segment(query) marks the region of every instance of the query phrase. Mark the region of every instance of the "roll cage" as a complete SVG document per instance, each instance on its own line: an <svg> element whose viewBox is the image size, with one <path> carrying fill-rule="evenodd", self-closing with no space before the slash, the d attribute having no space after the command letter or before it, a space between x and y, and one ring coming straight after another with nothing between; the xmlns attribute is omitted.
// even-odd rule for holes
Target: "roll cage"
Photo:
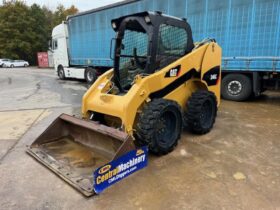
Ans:
<svg viewBox="0 0 280 210"><path fill-rule="evenodd" d="M163 15L159 12L143 12L112 20L112 26L116 33L116 41L114 55L114 81L121 92L125 92L122 83L121 85L120 69L121 59L125 57L133 59L137 66L143 67L143 74L151 74L158 70L159 70L183 56L191 52L194 46L191 28L185 19L181 19L169 16ZM125 34L129 30L147 34L147 39L148 37L146 55L140 55L137 53L137 49L135 46L131 55L122 55L122 51L124 48L123 42ZM166 45L171 46L168 56L166 53L160 53L161 49ZM162 34L166 34L167 38L167 44L164 44L162 38ZM183 51L177 51L176 46L183 46ZM175 54L170 57L170 52L175 52ZM180 32L180 40L176 39ZM136 40L135 45L140 41L141 40ZM146 60L141 63L139 59ZM178 34L175 34L177 30Z"/></svg>

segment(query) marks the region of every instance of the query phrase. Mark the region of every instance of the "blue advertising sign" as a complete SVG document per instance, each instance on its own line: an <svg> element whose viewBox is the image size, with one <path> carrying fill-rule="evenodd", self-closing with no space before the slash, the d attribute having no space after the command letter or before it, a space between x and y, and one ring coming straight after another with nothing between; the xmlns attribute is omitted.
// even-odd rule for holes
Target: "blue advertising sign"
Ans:
<svg viewBox="0 0 280 210"><path fill-rule="evenodd" d="M148 162L148 146L147 148L146 146L136 150L133 150L103 166L100 167L94 171L94 186L93 186L95 193L99 194L100 193L105 189L109 187L119 181L135 172L147 166Z"/></svg>

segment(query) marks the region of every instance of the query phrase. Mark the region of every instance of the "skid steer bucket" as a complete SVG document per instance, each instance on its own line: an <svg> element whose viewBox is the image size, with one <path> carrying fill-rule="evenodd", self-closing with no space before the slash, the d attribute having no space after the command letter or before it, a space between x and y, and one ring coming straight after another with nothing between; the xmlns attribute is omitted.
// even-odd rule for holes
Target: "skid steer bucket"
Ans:
<svg viewBox="0 0 280 210"><path fill-rule="evenodd" d="M67 182L86 196L90 196L94 194L93 185L93 171L99 167L117 158L130 151L135 149L133 141L131 137L125 133L116 129L104 126L94 122L80 119L64 114L62 114L36 139L28 149L27 152Z"/></svg>

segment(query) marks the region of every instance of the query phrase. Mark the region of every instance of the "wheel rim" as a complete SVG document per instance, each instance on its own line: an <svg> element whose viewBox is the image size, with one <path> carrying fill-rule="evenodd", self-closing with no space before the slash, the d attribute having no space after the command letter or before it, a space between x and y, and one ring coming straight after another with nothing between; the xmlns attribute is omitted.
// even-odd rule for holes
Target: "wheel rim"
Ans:
<svg viewBox="0 0 280 210"><path fill-rule="evenodd" d="M59 77L62 78L63 78L63 70L61 68L59 71Z"/></svg>
<svg viewBox="0 0 280 210"><path fill-rule="evenodd" d="M94 77L94 73L93 72L89 70L88 72L87 70L87 80L89 81L93 81Z"/></svg>
<svg viewBox="0 0 280 210"><path fill-rule="evenodd" d="M175 139L176 141L176 135L175 137L176 132L177 122L176 117L174 112L168 111L169 112L164 112L160 117L157 123L156 127L156 131L155 133L158 144L164 147L169 147L174 144Z"/></svg>
<svg viewBox="0 0 280 210"><path fill-rule="evenodd" d="M201 113L200 117L201 125L206 128L210 126L208 125L211 125L214 117L215 109L214 105L211 100L206 100L203 104L201 109Z"/></svg>
<svg viewBox="0 0 280 210"><path fill-rule="evenodd" d="M242 85L240 81L235 80L230 82L229 83L227 87L229 94L234 95L239 95L242 91Z"/></svg>

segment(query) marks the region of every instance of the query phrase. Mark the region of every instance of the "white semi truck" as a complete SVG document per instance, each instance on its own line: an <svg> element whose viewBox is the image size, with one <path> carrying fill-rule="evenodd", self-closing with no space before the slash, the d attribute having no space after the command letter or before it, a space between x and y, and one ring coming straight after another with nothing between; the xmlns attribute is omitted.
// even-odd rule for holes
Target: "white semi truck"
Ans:
<svg viewBox="0 0 280 210"><path fill-rule="evenodd" d="M58 76L59 78L63 80L67 78L84 79L85 79L90 83L94 82L94 69L90 68L86 66L73 66L69 63L70 59L69 48L69 39L68 26L66 22L63 22L63 23L55 27L52 32L52 36L51 49L53 55L53 59L55 72Z"/></svg>

